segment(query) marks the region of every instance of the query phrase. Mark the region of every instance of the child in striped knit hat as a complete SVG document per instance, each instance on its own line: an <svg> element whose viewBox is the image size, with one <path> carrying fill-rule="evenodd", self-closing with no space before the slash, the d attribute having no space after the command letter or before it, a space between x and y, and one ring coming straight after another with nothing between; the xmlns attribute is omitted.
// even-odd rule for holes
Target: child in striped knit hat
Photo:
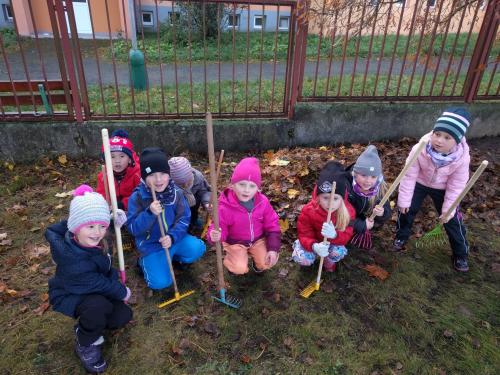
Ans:
<svg viewBox="0 0 500 375"><path fill-rule="evenodd" d="M432 131L423 137L427 142L426 150L419 155L416 161L401 181L399 188L398 203L399 212L398 214L396 238L393 245L396 251L402 250L411 233L411 227L424 199L428 194L432 199L435 207L438 211L449 239L453 254L452 259L454 268L461 273L469 271L468 260L469 246L466 237L466 229L463 223L463 218L458 208L447 217L443 217L450 207L463 190L469 178L469 166L470 162L469 147L464 136L471 122L471 116L466 109L459 107L446 109L437 120ZM417 146L414 146L408 158L415 152Z"/></svg>
<svg viewBox="0 0 500 375"><path fill-rule="evenodd" d="M201 228L202 224L198 218L198 211L200 206L207 211L210 207L211 188L207 180L201 172L191 166L189 160L184 157L171 157L168 162L170 169L170 175L175 184L182 189L184 195L190 207L191 213L190 228L196 227Z"/></svg>
<svg viewBox="0 0 500 375"><path fill-rule="evenodd" d="M49 281L49 301L53 309L78 321L74 328L76 338L75 351L88 373L100 373L106 370L107 364L101 353L101 347L104 341L103 335L104 329L116 329L125 326L132 318L132 311L126 303L131 295L131 290L120 282L117 271L112 267L111 256L104 239L111 217L109 207L105 199L85 184L74 190L74 197L71 202L68 220L62 221L47 228L45 236L50 245L52 257L56 265L56 273ZM120 227L127 220L123 212L116 218Z"/></svg>

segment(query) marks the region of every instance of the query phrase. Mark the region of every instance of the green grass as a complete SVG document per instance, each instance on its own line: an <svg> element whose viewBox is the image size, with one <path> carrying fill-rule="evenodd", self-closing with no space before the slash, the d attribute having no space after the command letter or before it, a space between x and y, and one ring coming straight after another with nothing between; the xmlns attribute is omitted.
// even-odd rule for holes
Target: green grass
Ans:
<svg viewBox="0 0 500 375"><path fill-rule="evenodd" d="M216 39L210 39L206 41L206 53L203 42L196 42L177 45L175 49L172 42L161 38L159 49L156 34L146 34L144 40L139 40L139 46L145 53L148 63L168 63L176 60L180 62L195 61L247 61L273 61L276 53L276 59L280 61L286 60L288 48L288 33L264 33L254 32L248 34L248 42L246 33L235 33L234 38L235 49L233 49L233 34L229 32L222 32L219 51ZM405 56L416 56L421 35L412 36L391 34L386 36L385 41L383 36L375 35L371 41L372 45L370 50L370 36L352 37L345 41L345 36L339 36L335 38L333 51L331 38L321 38L319 55L320 59L328 59L332 53L336 60L343 56L344 44L346 49L345 56L350 59L356 57L356 48L358 58L373 57L382 57L391 58L394 52L396 57L401 58ZM477 33L471 34L470 39L467 43L467 33L447 35L443 45L444 34L437 34L432 43L431 35L425 35L421 44L419 56L437 56L441 54L446 57L452 54L457 57L466 56L471 56L477 39ZM128 55L131 45L129 41L123 39L114 42L114 49L102 48L105 55L110 60L112 50L119 61L128 61ZM320 39L319 35L308 35L307 42L306 59L315 60L318 56L318 46ZM495 43L490 56L496 56L500 50L500 43Z"/></svg>
<svg viewBox="0 0 500 375"><path fill-rule="evenodd" d="M499 262L500 238L488 222L468 216L467 223L474 243L470 256L471 272L461 275L450 269L449 248L429 248L416 250L412 244L406 253L396 254L388 251L395 222L391 221L374 240L380 263L391 275L384 283L371 277L359 267L374 262L369 253L351 248L338 273L324 275L322 287L307 300L299 297L299 291L315 277L316 269L303 270L289 260L290 242L295 237L294 222L285 236L281 257L276 268L262 275L251 274L241 277L226 276L231 286L228 293L243 299L241 310L230 310L211 298L216 292L215 254L211 250L189 270L178 274L180 292L195 289L195 294L163 309L158 309L155 304L171 296L170 292L149 297L143 281L135 272L135 253L125 252L128 283L138 301L133 306L135 323L114 334L107 334L103 352L110 364L108 374L339 374L442 374L491 375L500 372L500 355L498 348L500 302L498 298L498 273L493 273L491 265ZM23 298L13 298L0 293L0 373L49 374L84 374L73 352L72 320L50 310L39 316L31 312L43 302L41 297L47 290L47 280L55 271L49 255L34 259L27 257L26 248L31 244L44 244L43 229L66 214L71 198L57 198L54 194L69 190L83 182L94 183L99 164L97 160L68 161L64 166L46 159L30 165L16 165L12 171L2 167L0 177L7 187L16 186L16 194L1 190L0 233L6 232L14 245L0 247L0 268L3 282L16 291L29 290L31 294ZM313 149L288 150L290 160L314 165L342 152L340 148L329 147L324 151ZM207 169L207 161L192 155L189 160L200 170ZM486 150L472 146L471 152L478 160L486 156ZM231 168L227 166L222 170L221 181L229 181ZM310 189L311 175L300 180L301 188ZM17 179L33 178L28 185L17 188ZM343 154L349 163L355 156L347 146ZM242 155L228 153L226 163L237 161ZM11 208L16 204L26 205L24 211L15 213ZM263 191L271 197L277 194L266 185ZM486 179L495 182L494 166ZM285 278L277 274L282 268L289 271ZM29 229L36 225L43 228L33 233ZM494 200L494 188L486 198ZM38 262L38 271L29 269ZM400 152L407 155L409 145ZM392 161L391 168L401 168ZM65 208L54 209L61 203ZM294 203L287 211L295 210Z"/></svg>

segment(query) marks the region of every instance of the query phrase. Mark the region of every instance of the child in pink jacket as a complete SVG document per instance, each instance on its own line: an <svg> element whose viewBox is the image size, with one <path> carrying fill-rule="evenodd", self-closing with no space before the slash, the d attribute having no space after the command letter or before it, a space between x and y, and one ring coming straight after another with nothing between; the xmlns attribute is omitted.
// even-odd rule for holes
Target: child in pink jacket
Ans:
<svg viewBox="0 0 500 375"><path fill-rule="evenodd" d="M456 270L462 272L468 272L468 255L469 247L466 238L466 229L464 225L462 216L458 208L447 217L443 217L454 201L463 190L469 178L469 167L470 161L469 148L464 136L467 129L470 125L471 117L468 111L463 108L455 107L446 110L438 119L432 131L422 137L428 141L426 148L418 157L416 162L408 171L406 175L401 181L399 188L398 203L399 208L396 238L394 242L394 247L396 251L402 250L411 233L411 229L415 216L419 210L425 197L429 194L444 224L453 252L452 263ZM415 152L416 146L411 151L410 156Z"/></svg>
<svg viewBox="0 0 500 375"><path fill-rule="evenodd" d="M253 270L259 272L269 269L277 263L281 242L281 234L278 215L274 210L266 196L259 191L261 186L261 176L259 161L255 158L251 157L242 159L235 168L231 180L231 185L222 192L219 197L219 220L220 230L213 229L213 224L208 230L207 239L211 242L221 241L225 252L223 264L231 273L239 275L249 272L248 261L249 256L253 259Z"/></svg>

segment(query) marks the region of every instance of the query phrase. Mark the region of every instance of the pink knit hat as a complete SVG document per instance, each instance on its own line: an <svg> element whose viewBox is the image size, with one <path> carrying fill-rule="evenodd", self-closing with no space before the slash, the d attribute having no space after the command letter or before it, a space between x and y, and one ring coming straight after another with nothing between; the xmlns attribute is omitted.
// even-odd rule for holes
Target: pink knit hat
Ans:
<svg viewBox="0 0 500 375"><path fill-rule="evenodd" d="M249 157L241 160L236 166L233 172L231 179L231 183L236 183L243 180L253 181L260 189L261 183L261 175L259 163L259 160L253 157Z"/></svg>
<svg viewBox="0 0 500 375"><path fill-rule="evenodd" d="M188 182L193 174L192 169L190 162L186 158L182 157L174 157L169 159L168 163L170 167L170 175L176 185L182 185Z"/></svg>

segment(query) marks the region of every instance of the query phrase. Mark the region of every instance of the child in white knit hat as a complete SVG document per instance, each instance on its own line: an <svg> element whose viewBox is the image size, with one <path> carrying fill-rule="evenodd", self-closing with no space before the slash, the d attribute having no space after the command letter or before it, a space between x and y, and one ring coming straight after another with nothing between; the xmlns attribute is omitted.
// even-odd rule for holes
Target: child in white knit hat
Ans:
<svg viewBox="0 0 500 375"><path fill-rule="evenodd" d="M201 227L202 225L198 219L198 211L201 205L206 210L210 208L211 187L202 173L191 166L189 160L184 157L173 157L168 161L170 168L170 175L176 185L182 190L191 210L191 218L190 227Z"/></svg>
<svg viewBox="0 0 500 375"><path fill-rule="evenodd" d="M111 217L108 204L104 198L86 185L82 185L74 191L74 197L71 202L68 220L50 226L44 234L50 245L53 260L56 264L56 274L49 281L49 300L54 310L79 320L75 327L76 342L75 351L87 372L100 373L105 371L107 364L101 353L101 346L104 342L103 333L104 329L115 329L123 327L132 319L132 311L126 303L131 295L130 289L120 282L117 271L112 267L110 254L104 239ZM121 226L127 220L123 211L118 219Z"/></svg>

